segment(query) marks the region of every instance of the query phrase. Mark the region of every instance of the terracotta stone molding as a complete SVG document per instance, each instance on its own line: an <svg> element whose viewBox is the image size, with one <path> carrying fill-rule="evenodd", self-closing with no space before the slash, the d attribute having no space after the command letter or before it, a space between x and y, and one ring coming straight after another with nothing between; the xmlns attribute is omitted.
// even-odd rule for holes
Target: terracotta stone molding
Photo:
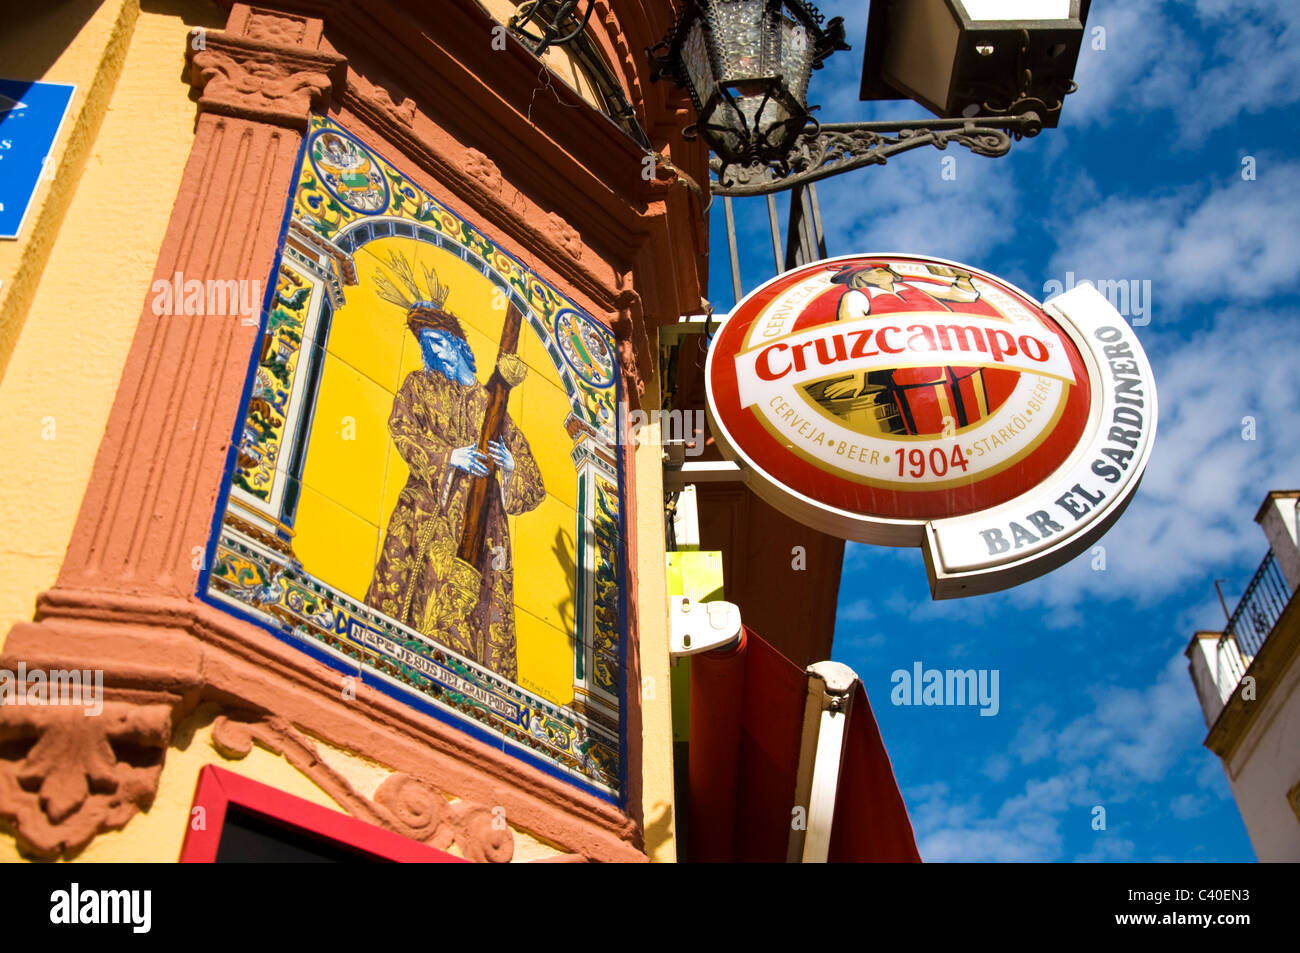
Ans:
<svg viewBox="0 0 1300 953"><path fill-rule="evenodd" d="M559 247L576 260L581 260L583 252L583 244L580 234L561 216L553 212L547 214L547 231Z"/></svg>
<svg viewBox="0 0 1300 953"><path fill-rule="evenodd" d="M208 40L208 49L194 53L191 59L191 84L201 92L200 107L206 111L293 127L306 131L308 110L324 103L332 85L326 70L334 64L323 57L301 57L298 63L286 64L283 56L266 50L263 45L234 39L214 37Z"/></svg>
<svg viewBox="0 0 1300 953"><path fill-rule="evenodd" d="M0 827L15 835L22 852L43 859L79 853L98 833L124 827L131 817L152 803L171 731L172 698L155 703L143 695L131 700L102 700L102 713L89 715L84 707L65 704L46 707L5 707L0 726Z"/></svg>
<svg viewBox="0 0 1300 953"><path fill-rule="evenodd" d="M564 215L543 209L529 198L486 152L474 147L464 148L447 140L447 136L417 105L409 122L394 109L388 90L375 85L364 91L361 83L350 80L337 119L364 139L393 144L399 162L422 188L498 232L504 246L549 281L572 290L574 297L596 317L607 316L612 308L616 270L609 264L608 244L597 254L585 254L588 244L572 223L576 209L566 207ZM635 234L632 230L619 233L618 244L633 242ZM497 157L503 150L486 146Z"/></svg>
<svg viewBox="0 0 1300 953"><path fill-rule="evenodd" d="M647 329L698 307L708 251L703 209L708 197L681 186L684 181L707 182L707 147L681 140L681 128L690 120L687 99L671 83L648 83L650 65L641 51L661 39L673 17L671 6L639 0L601 0L591 30L616 68L660 158L650 179L643 178L645 154L618 127L562 83L553 82L539 95L538 61L516 41L497 51L487 41L495 21L473 2L449 2L436 11L416 0L316 0L289 4L325 17L326 29L319 47L348 55L348 78L337 117L360 134L390 145L420 185L497 230L502 244L556 284L567 285L593 314L612 324L616 317L613 299L629 284L622 279L633 274Z"/></svg>
<svg viewBox="0 0 1300 953"><path fill-rule="evenodd" d="M583 297L593 314L608 315L618 287L613 275L626 273L635 261L673 259L679 266L649 276L636 267L647 322L655 324L694 309L703 291L707 244L702 197L675 186L672 178L642 176L643 151L612 122L565 85L554 81L540 95L539 61L515 40L499 51L489 41L495 22L474 0L448 0L435 6L421 0L288 0L276 7L304 12L303 23L324 24L324 33L303 27L302 48L347 55L347 82L335 76L332 94L345 124L363 123L358 133L374 133L432 179L419 182L441 196L451 189L462 206L515 242ZM707 181L707 147L681 140L681 129L690 119L684 95L670 83L649 83L650 64L641 51L660 40L673 19L673 5L651 0L601 0L590 30L615 66L655 150L698 183ZM585 251L580 263L549 236L544 216L557 213L583 237ZM510 188L504 193L491 191L469 173L473 152L493 158ZM249 39L265 35L246 26L258 16L294 17L233 4L228 31ZM281 27L278 36L296 35L297 28ZM544 207L532 204L545 195Z"/></svg>
<svg viewBox="0 0 1300 953"><path fill-rule="evenodd" d="M350 79L343 96L341 117L346 125L357 119L380 139L392 143L430 179L419 183L439 194L452 193L453 204L470 209L532 258L539 259L544 276L577 290L593 314L610 316L618 275L626 272L648 241L660 246L654 258L670 257L659 222L669 211L661 199L668 183L642 177L644 151L614 123L560 81L544 82L543 66L522 45L512 40L498 51L489 43L495 21L472 2L447 3L437 10L405 0L334 0L327 15L327 32L349 58ZM706 252L702 219L673 205L677 243L702 255ZM472 151L491 158L510 187L504 194L493 191L470 173ZM579 260L549 231L547 216L556 214L581 235L585 251ZM683 285L682 299L692 307L699 296L697 267L688 273L656 275L653 280ZM413 98L417 113L409 125L394 118L390 103L400 98ZM654 34L639 3L618 5L645 36ZM690 171L698 177L707 172L705 153L691 153ZM666 30L672 11L660 8L654 12ZM398 78L390 74L395 61L410 64ZM641 48L630 34L622 41L631 49ZM694 197L677 195L674 203L694 203ZM672 301L666 314L674 319L680 311ZM592 30L606 35L612 28L607 24ZM353 81L355 74L365 74L366 82Z"/></svg>
<svg viewBox="0 0 1300 953"><path fill-rule="evenodd" d="M618 315L613 325L618 344L620 362L628 396L634 407L639 406L639 398L644 394L646 381L653 375L653 358L645 322L641 297L636 291L629 289L619 293L614 303Z"/></svg>
<svg viewBox="0 0 1300 953"><path fill-rule="evenodd" d="M612 805L587 794L361 683L354 686L355 699L343 701L341 674L256 628L198 600L57 588L41 595L37 622L18 624L10 633L0 667L14 671L21 660L30 668L80 667L103 670L106 693L170 707L172 724L178 724L203 701L213 701L242 712L274 713L277 723L346 751L354 751L443 793L502 810L509 823L590 859L644 861L634 844L638 833L635 823ZM259 728L256 737L294 762L341 803L353 807L344 789L334 790L308 767L314 757L303 748L294 749L281 733L273 745ZM452 832L480 830L487 815L468 806L446 816ZM413 821L388 818L367 807L358 815L407 834ZM228 752L240 750L236 726L227 723L219 735ZM13 812L13 791L0 786L0 817ZM0 707L0 724L13 731L12 712L34 710ZM485 849L484 858L500 857L501 844L469 840ZM24 752L0 743L0 765ZM479 848L460 842L468 857Z"/></svg>
<svg viewBox="0 0 1300 953"><path fill-rule="evenodd" d="M306 131L311 109L327 107L332 92L346 83L346 61L342 56L315 48L321 36L321 21L235 4L226 32L206 34L201 44L188 44L190 84L199 92L199 107L203 111L268 123Z"/></svg>
<svg viewBox="0 0 1300 953"><path fill-rule="evenodd" d="M288 13L281 9L266 8L240 3L233 3L226 28L230 33L245 35L248 39L286 46L302 46L312 50L318 47L322 34L323 22L319 19Z"/></svg>
<svg viewBox="0 0 1300 953"><path fill-rule="evenodd" d="M477 862L508 863L514 855L514 839L504 810L464 799L453 803L435 787L400 771L392 774L382 782L371 799L359 792L344 776L322 760L313 741L280 716L233 715L223 714L214 721L212 743L225 758L240 759L247 755L255 743L283 757L357 817L442 850L458 846L463 856Z"/></svg>
<svg viewBox="0 0 1300 953"><path fill-rule="evenodd" d="M383 86L373 82L354 70L348 69L347 86L356 98L369 104L395 121L408 128L413 126L417 112L417 105L411 97L403 96L399 105L392 92ZM467 154L476 152L470 149Z"/></svg>
<svg viewBox="0 0 1300 953"><path fill-rule="evenodd" d="M257 328L241 326L240 318L157 315L146 301L56 588L39 601L68 608L68 620L45 619L38 603L38 622L17 624L6 639L0 668L102 670L106 694L114 701L98 716L86 716L81 709L0 707L0 730L10 741L0 751L0 773L12 780L0 786L0 818L8 818L22 848L38 856L74 855L100 831L122 826L153 797L174 718L198 692L197 661L203 652L181 627L144 628L104 610L111 595L129 593L139 605L196 591L192 554L205 540ZM300 136L292 130L203 110L154 278L264 279L269 272ZM157 750L153 762L139 767L122 747L123 739Z"/></svg>
<svg viewBox="0 0 1300 953"><path fill-rule="evenodd" d="M487 188L499 194L506 187L498 167L492 160L476 149L470 147L465 154L465 171L483 184Z"/></svg>

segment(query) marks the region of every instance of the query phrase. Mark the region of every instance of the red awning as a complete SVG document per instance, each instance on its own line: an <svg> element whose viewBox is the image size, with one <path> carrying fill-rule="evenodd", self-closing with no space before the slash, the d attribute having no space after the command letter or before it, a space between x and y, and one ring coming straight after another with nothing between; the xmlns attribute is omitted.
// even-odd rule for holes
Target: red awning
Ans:
<svg viewBox="0 0 1300 953"><path fill-rule="evenodd" d="M785 862L790 844L810 676L746 628L737 647L692 657L687 854L691 861ZM854 685L840 764L828 859L835 861L920 861L911 825L861 682Z"/></svg>
<svg viewBox="0 0 1300 953"><path fill-rule="evenodd" d="M917 862L921 860L906 807L896 781L864 688L859 681L855 688L845 740L828 860L834 862L876 861L881 862Z"/></svg>

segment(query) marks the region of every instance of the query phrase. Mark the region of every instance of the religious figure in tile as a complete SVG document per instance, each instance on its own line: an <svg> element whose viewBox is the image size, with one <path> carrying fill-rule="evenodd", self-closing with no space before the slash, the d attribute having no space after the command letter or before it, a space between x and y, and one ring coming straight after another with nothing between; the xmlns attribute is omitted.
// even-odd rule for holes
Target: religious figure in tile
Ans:
<svg viewBox="0 0 1300 953"><path fill-rule="evenodd" d="M527 439L504 410L506 391L522 382L526 368L504 339L497 367L486 386L477 380L475 358L459 320L444 307L450 290L425 266L422 286L408 261L394 252L387 264L394 280L382 271L375 278L380 297L405 307L407 325L420 344L424 367L408 374L395 399L389 422L391 437L411 472L391 515L366 599L367 604L510 680L517 680L512 559L507 517L527 512L539 506L546 492Z"/></svg>

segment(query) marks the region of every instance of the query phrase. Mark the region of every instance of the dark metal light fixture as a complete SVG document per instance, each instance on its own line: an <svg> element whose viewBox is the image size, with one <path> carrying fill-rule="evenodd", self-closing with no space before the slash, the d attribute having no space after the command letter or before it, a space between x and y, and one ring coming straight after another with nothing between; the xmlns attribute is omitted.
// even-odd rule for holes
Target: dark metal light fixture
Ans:
<svg viewBox="0 0 1300 953"><path fill-rule="evenodd" d="M1036 136L1042 128L1057 126L1064 97L1076 88L1073 77L1091 0L871 0L861 92L862 99L914 99L938 115L939 119L819 124L812 120L806 98L811 71L836 50L848 49L840 17L822 25L822 16L808 0L687 0L667 37L648 52L655 66L654 78L667 74L690 92L699 120L686 132L703 136L712 150L713 193L725 196L759 195L802 186L927 145L943 149L954 143L989 158L1007 154L1014 139Z"/></svg>
<svg viewBox="0 0 1300 953"><path fill-rule="evenodd" d="M823 24L823 17L813 4L804 0L688 0L667 37L649 52L656 65L655 78L666 74L690 92L699 120L687 133L702 135L724 165L781 164L812 119L806 98L811 73L834 51L847 49L841 17Z"/></svg>
<svg viewBox="0 0 1300 953"><path fill-rule="evenodd" d="M582 36L591 18L594 8L594 0L586 0L586 11L579 15L576 10L583 0L524 0L510 19L506 27L530 46L535 55L542 56L549 47L565 45ZM529 32L525 26L530 23L537 27L538 33Z"/></svg>
<svg viewBox="0 0 1300 953"><path fill-rule="evenodd" d="M1056 128L1065 95L1074 90L1073 76L1091 0L873 0L869 15L861 93L862 100L911 98L943 118L972 118L1036 113L1044 127Z"/></svg>
<svg viewBox="0 0 1300 953"><path fill-rule="evenodd" d="M565 47L571 67L588 82L597 108L616 123L643 148L647 149L651 146L636 117L636 113L587 28L594 12L595 0L523 0L509 19L505 27L540 59L553 47Z"/></svg>

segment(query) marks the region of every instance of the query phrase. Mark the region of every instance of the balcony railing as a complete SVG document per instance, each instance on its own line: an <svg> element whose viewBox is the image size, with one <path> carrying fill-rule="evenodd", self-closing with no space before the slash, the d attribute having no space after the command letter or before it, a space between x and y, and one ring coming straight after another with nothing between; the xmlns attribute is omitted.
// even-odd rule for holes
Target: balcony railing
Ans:
<svg viewBox="0 0 1300 953"><path fill-rule="evenodd" d="M1235 689L1277 622L1291 597L1291 589L1276 561L1274 552L1270 550L1248 585L1218 643L1216 682L1220 687L1229 689L1225 696Z"/></svg>

